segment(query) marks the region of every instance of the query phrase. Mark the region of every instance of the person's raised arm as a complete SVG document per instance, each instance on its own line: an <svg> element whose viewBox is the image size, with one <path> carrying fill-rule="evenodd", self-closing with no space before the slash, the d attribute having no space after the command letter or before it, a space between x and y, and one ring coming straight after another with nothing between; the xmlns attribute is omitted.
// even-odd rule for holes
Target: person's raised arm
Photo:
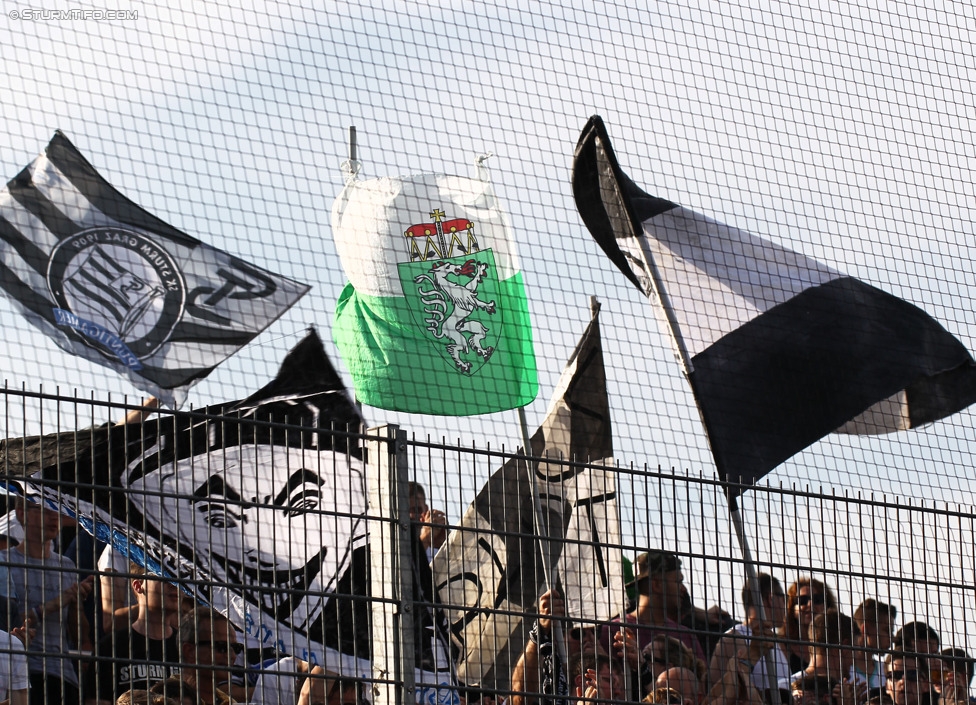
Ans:
<svg viewBox="0 0 976 705"><path fill-rule="evenodd" d="M736 634L727 634L717 643L710 662L707 677L707 683L711 686L721 681L726 672L729 660L735 657L737 648L743 643L741 638Z"/></svg>
<svg viewBox="0 0 976 705"><path fill-rule="evenodd" d="M719 681L712 686L702 705L740 705L745 702L751 705L763 705L764 701L761 694L752 683L752 672L754 667L774 646L773 642L765 640L761 637L775 637L775 630L771 625L768 625L754 633L747 647L741 639L732 657L727 660L726 669Z"/></svg>
<svg viewBox="0 0 976 705"><path fill-rule="evenodd" d="M126 424L137 423L143 421L154 412L159 406L159 402L157 398L151 396L145 400L140 408L128 411L126 415L119 425Z"/></svg>
<svg viewBox="0 0 976 705"><path fill-rule="evenodd" d="M537 705L541 687L541 674L540 645L551 641L552 620L551 616L564 616L564 603L561 595L557 591L551 590L544 593L539 600L539 617L532 630L527 644L512 673L511 686L513 693L510 700L511 705Z"/></svg>

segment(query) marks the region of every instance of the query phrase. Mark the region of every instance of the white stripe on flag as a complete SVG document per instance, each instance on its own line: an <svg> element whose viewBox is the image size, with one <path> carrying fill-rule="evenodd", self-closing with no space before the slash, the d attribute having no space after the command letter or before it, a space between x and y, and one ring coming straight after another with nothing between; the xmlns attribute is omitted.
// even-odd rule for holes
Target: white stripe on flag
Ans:
<svg viewBox="0 0 976 705"><path fill-rule="evenodd" d="M877 403L839 428L834 432L855 435L883 434L895 431L907 430L912 427L910 417L907 393L903 390Z"/></svg>
<svg viewBox="0 0 976 705"><path fill-rule="evenodd" d="M788 300L806 289L844 276L821 263L744 231L713 220L679 206L643 222L645 240L656 263L691 357L698 354L724 336L771 308Z"/></svg>
<svg viewBox="0 0 976 705"><path fill-rule="evenodd" d="M44 276L29 266L25 260L11 247L5 243L0 243L0 260L27 286L36 291L45 291L47 287L47 282Z"/></svg>
<svg viewBox="0 0 976 705"><path fill-rule="evenodd" d="M53 247L58 240L44 224L22 206L4 189L0 194L0 212L9 224L20 233L38 233L38 237L26 238L36 244L47 247ZM35 291L47 291L47 280L44 275L29 265L10 244L0 239L0 259L20 281Z"/></svg>
<svg viewBox="0 0 976 705"><path fill-rule="evenodd" d="M557 568L559 579L563 586L566 614L581 620L593 622L606 621L620 613L624 608L623 600L625 589L623 578L620 527L616 498L616 472L611 458L602 460L607 469L592 467L578 474L573 480L574 505L570 514L565 539Z"/></svg>
<svg viewBox="0 0 976 705"><path fill-rule="evenodd" d="M37 159L33 174L34 185L60 212L83 229L98 227L118 227L120 224L97 209L53 163L44 154Z"/></svg>
<svg viewBox="0 0 976 705"><path fill-rule="evenodd" d="M228 344L224 345L208 342L206 347L202 347L199 342L169 342L163 346L154 354L150 357L143 359L144 364L154 367L177 367L188 369L211 367L218 361L225 359L240 349L240 344Z"/></svg>
<svg viewBox="0 0 976 705"><path fill-rule="evenodd" d="M5 188L0 194L0 214L15 228L34 244L41 248L45 248L49 251L59 242L58 238L52 233L42 221L22 206Z"/></svg>

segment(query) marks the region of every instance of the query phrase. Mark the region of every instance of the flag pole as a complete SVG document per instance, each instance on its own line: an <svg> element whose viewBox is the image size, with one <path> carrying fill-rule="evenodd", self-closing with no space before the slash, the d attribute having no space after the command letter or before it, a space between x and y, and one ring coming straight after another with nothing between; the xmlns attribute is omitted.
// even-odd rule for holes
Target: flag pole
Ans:
<svg viewBox="0 0 976 705"><path fill-rule="evenodd" d="M654 294L660 303L665 315L678 360L684 375L694 390L691 380L693 366L687 345L681 332L671 301L643 232L635 230L634 234L639 245L648 276L649 292L645 290L645 295ZM756 568L744 529L736 495L726 486L725 493L732 525L737 538L742 556L747 582L751 589L752 601L762 625L766 620ZM776 664L771 652L767 652L764 657L767 679L767 684L771 697L771 705L781 705L781 700L776 669ZM715 457L708 429L697 395L693 394L708 444L714 459Z"/></svg>
<svg viewBox="0 0 976 705"><path fill-rule="evenodd" d="M344 176L345 184L347 185L357 178L361 168L361 164L358 160L358 149L357 128L351 125L348 129L348 158L339 166Z"/></svg>
<svg viewBox="0 0 976 705"><path fill-rule="evenodd" d="M542 545L541 539L542 531L546 528L542 510L541 498L535 476L534 466L536 462L531 457L531 442L524 406L519 406L517 410L523 445L523 456L525 457L527 477L531 492L533 505L533 521L539 549L541 556L544 580L548 591L555 587L549 550L547 545ZM569 675L566 669L568 661L561 621L552 618L551 623L553 641L556 647L556 653L560 666L566 674L568 680Z"/></svg>
<svg viewBox="0 0 976 705"><path fill-rule="evenodd" d="M532 495L534 528L537 537L541 537L544 526L544 519L540 495L533 468L535 460L531 458L531 441L524 406L517 408L519 422L523 446L523 451L526 461L526 473ZM561 667L568 676L566 669L568 661L562 625L559 620L553 619L552 624L552 633L558 659ZM553 574L549 551L547 546L542 546L540 541L539 549L541 554L544 579L548 590L552 590L555 586L555 578ZM600 310L601 306L596 296L590 296L591 319L596 317Z"/></svg>
<svg viewBox="0 0 976 705"><path fill-rule="evenodd" d="M626 664L626 647L625 645L624 658L625 667L621 670L624 692L628 694L632 692L632 671ZM590 305L591 319L595 319L598 315L601 309L601 305L598 299L595 295L591 295L589 299ZM625 606L622 612L626 612L626 606ZM624 600L624 605L626 605L626 600Z"/></svg>

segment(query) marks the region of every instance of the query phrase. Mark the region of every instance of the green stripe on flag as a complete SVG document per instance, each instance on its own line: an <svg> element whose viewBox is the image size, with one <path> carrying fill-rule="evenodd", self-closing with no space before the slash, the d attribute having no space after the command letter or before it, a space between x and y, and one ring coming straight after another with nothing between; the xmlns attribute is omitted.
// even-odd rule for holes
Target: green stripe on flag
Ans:
<svg viewBox="0 0 976 705"><path fill-rule="evenodd" d="M338 300L333 335L352 376L359 401L368 405L402 412L457 416L498 412L529 404L538 394L538 381L527 302L521 272L503 281L486 281L477 294L482 303L496 302L494 307L476 308L468 317L452 316L453 305L424 304L423 290L433 286L422 280L409 287L415 276L432 268L429 262L424 266L415 263L401 269L401 280L411 297L378 297L359 294L349 283ZM463 339L468 350L455 349L453 357L449 345ZM478 355L473 340L479 340L485 354ZM457 322L455 330L443 330ZM462 264L466 258L454 258Z"/></svg>

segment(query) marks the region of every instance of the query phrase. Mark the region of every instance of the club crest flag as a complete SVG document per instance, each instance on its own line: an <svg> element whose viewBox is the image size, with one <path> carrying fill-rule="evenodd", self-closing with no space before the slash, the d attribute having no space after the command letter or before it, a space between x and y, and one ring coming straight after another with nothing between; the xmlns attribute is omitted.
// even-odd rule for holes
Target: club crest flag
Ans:
<svg viewBox="0 0 976 705"><path fill-rule="evenodd" d="M454 416L484 414L523 406L536 398L538 386L527 300L511 227L487 180L434 174L350 181L333 206L332 229L348 282L338 301L333 336L352 375L358 400L371 406L406 412Z"/></svg>
<svg viewBox="0 0 976 705"><path fill-rule="evenodd" d="M31 323L48 335L65 351L117 370L137 386L172 406L181 405L189 387L259 334L310 289L306 285L275 275L186 235L137 206L110 185L59 130L39 157L11 180L0 194L0 287Z"/></svg>

